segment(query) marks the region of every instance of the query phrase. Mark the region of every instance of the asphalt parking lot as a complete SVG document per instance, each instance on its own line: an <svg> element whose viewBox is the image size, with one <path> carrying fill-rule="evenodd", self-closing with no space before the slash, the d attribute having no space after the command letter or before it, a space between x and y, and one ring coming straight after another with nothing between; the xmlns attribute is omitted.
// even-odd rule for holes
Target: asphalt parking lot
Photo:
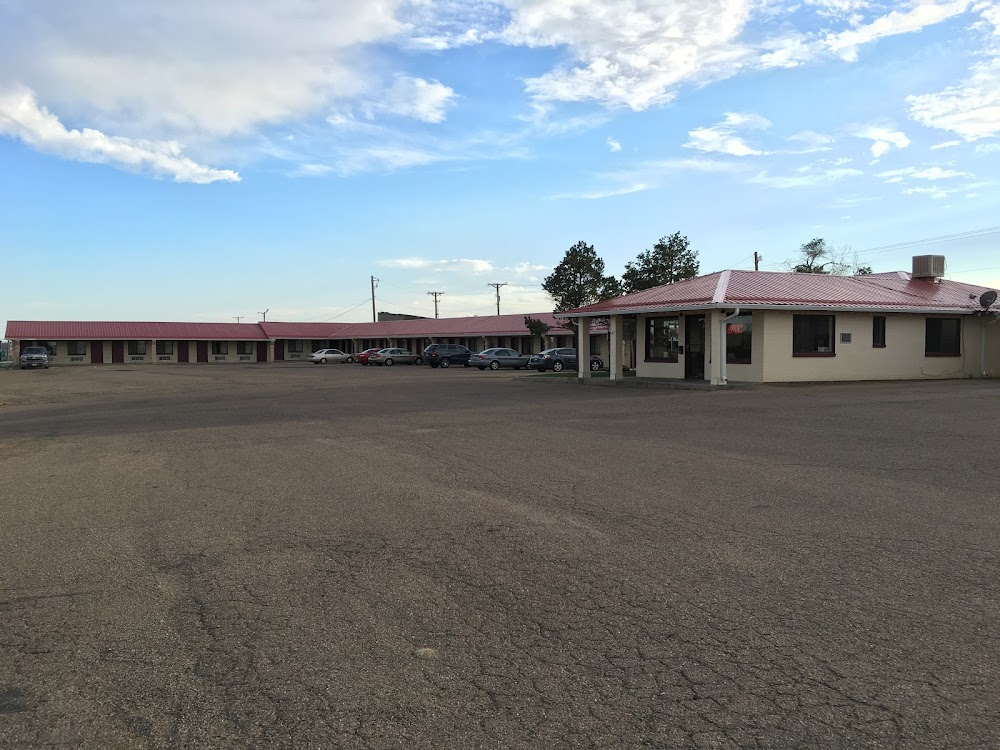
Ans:
<svg viewBox="0 0 1000 750"><path fill-rule="evenodd" d="M112 367L0 373L0 748L1000 748L1000 505L995 439L1000 383L964 381L749 388L715 392L578 387L509 372L401 367L247 365Z"/></svg>

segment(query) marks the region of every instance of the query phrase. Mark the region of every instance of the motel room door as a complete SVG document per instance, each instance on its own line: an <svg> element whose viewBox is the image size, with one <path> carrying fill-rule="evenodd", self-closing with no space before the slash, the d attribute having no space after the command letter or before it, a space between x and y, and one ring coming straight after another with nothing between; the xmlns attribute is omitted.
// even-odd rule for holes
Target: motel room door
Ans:
<svg viewBox="0 0 1000 750"><path fill-rule="evenodd" d="M258 341L255 343L257 356L255 360L259 363L267 363L267 358L268 342L264 341Z"/></svg>
<svg viewBox="0 0 1000 750"><path fill-rule="evenodd" d="M104 361L104 341L90 341L91 355L91 364L102 364Z"/></svg>
<svg viewBox="0 0 1000 750"><path fill-rule="evenodd" d="M685 322L685 379L700 380L705 380L705 315L689 315L684 318Z"/></svg>
<svg viewBox="0 0 1000 750"><path fill-rule="evenodd" d="M189 363L189 341L177 341L177 353L178 363Z"/></svg>
<svg viewBox="0 0 1000 750"><path fill-rule="evenodd" d="M208 363L208 341L197 341L197 362L202 363Z"/></svg>
<svg viewBox="0 0 1000 750"><path fill-rule="evenodd" d="M112 363L124 363L124 341L113 341L112 344L112 356L111 354Z"/></svg>
<svg viewBox="0 0 1000 750"><path fill-rule="evenodd" d="M274 357L275 361L283 361L285 352L285 345L284 340L278 339L275 342L275 353Z"/></svg>

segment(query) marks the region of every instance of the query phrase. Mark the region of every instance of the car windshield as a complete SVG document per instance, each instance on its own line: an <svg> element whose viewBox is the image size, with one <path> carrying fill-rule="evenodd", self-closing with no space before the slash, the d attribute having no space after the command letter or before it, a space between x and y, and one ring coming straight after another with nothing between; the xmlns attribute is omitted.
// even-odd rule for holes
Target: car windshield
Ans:
<svg viewBox="0 0 1000 750"><path fill-rule="evenodd" d="M23 351L24 354L45 354L47 350L43 347L26 347Z"/></svg>

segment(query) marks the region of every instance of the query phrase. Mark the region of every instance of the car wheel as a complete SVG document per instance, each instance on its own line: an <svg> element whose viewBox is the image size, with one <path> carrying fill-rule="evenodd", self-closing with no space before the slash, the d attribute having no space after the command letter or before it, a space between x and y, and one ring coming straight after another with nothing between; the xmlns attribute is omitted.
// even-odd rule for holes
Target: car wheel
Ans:
<svg viewBox="0 0 1000 750"><path fill-rule="evenodd" d="M498 361L495 360L490 363L490 369L492 370L496 370L500 369L500 365Z"/></svg>
<svg viewBox="0 0 1000 750"><path fill-rule="evenodd" d="M592 360L590 363L590 367L591 371L597 371L601 369L602 363L598 360Z"/></svg>
<svg viewBox="0 0 1000 750"><path fill-rule="evenodd" d="M553 363L552 368L554 372L560 372L564 369L564 365L561 361L557 361Z"/></svg>
<svg viewBox="0 0 1000 750"><path fill-rule="evenodd" d="M320 363L325 365L327 363L327 359L325 358L321 358Z"/></svg>
<svg viewBox="0 0 1000 750"><path fill-rule="evenodd" d="M414 361L413 365L422 365L423 361L422 357L417 357Z"/></svg>
<svg viewBox="0 0 1000 750"><path fill-rule="evenodd" d="M387 366L392 366L393 364L393 360L390 358L389 358L385 360L384 365Z"/></svg>
<svg viewBox="0 0 1000 750"><path fill-rule="evenodd" d="M354 358L349 356L348 358L347 356L346 362L347 364L351 364L355 361Z"/></svg>
<svg viewBox="0 0 1000 750"><path fill-rule="evenodd" d="M440 366L444 368L448 368L451 364L450 359L446 358L443 358L440 362Z"/></svg>

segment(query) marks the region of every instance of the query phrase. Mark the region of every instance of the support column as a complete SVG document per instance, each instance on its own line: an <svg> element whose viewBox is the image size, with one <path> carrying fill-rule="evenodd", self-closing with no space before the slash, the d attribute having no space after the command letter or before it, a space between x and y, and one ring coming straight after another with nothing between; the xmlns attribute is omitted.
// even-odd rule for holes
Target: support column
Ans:
<svg viewBox="0 0 1000 750"><path fill-rule="evenodd" d="M721 325L724 314L723 310L712 309L706 317L706 357L710 357L710 361L705 363L705 370L708 375L710 384L715 385L723 384L721 375L722 349Z"/></svg>
<svg viewBox="0 0 1000 750"><path fill-rule="evenodd" d="M614 381L621 380L623 376L622 367L622 353L623 349L622 330L622 315L612 315L609 319L609 334L610 338L609 349L609 366L610 370L609 375L610 379Z"/></svg>
<svg viewBox="0 0 1000 750"><path fill-rule="evenodd" d="M590 325L591 319L587 317L577 318L578 328L577 332L578 344L577 350L578 368L578 379L582 380L591 377L590 364Z"/></svg>
<svg viewBox="0 0 1000 750"><path fill-rule="evenodd" d="M11 343L10 356L12 364L12 368L19 365L20 348L20 340L12 340Z"/></svg>
<svg viewBox="0 0 1000 750"><path fill-rule="evenodd" d="M275 360L275 340L270 338L267 342L267 362L272 364Z"/></svg>
<svg viewBox="0 0 1000 750"><path fill-rule="evenodd" d="M158 364L158 357L156 351L156 345L157 341L155 339L148 342L149 347L149 351L151 358L152 364Z"/></svg>

